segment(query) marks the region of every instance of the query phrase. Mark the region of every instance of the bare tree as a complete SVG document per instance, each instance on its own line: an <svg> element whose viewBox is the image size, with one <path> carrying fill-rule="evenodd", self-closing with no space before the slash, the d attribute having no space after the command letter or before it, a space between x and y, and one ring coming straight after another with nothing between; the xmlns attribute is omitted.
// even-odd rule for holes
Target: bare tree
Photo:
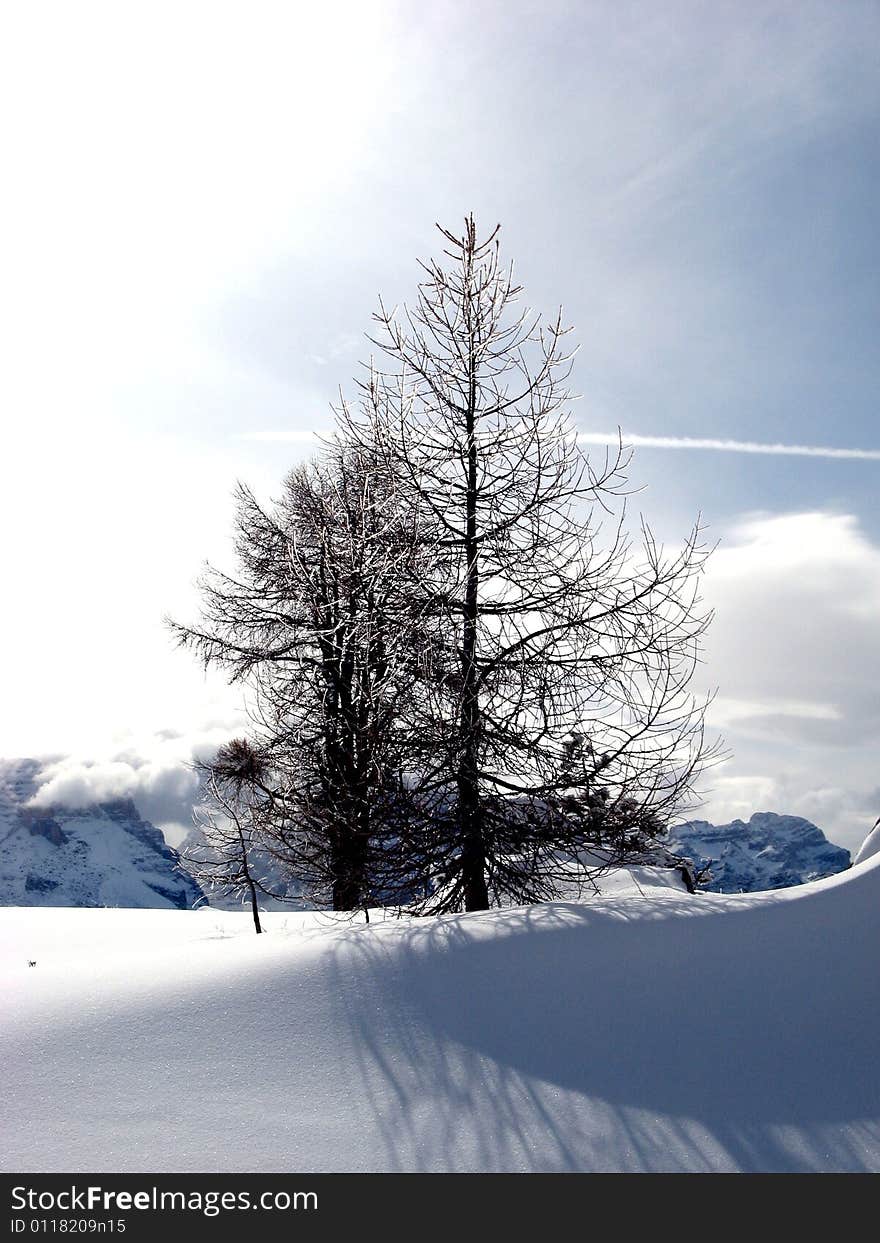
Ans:
<svg viewBox="0 0 880 1243"><path fill-rule="evenodd" d="M367 450L335 445L318 461L290 472L280 500L267 510L240 484L237 494L237 576L209 570L203 579L204 623L198 627L173 625L179 641L253 690L253 740L264 762L258 780L249 785L252 813L259 815L263 840L277 861L316 898L338 910L368 909L371 901L394 896L404 881L397 848L407 795L398 719L415 653L406 588L424 556L425 541L414 538L417 511L399 502L380 464Z"/></svg>
<svg viewBox="0 0 880 1243"><path fill-rule="evenodd" d="M254 690L254 743L262 768L248 786L249 810L277 858L335 910L421 896L421 910L483 909L492 903L552 898L601 861L626 860L658 838L691 797L697 775L714 752L704 741L703 710L689 689L707 619L697 588L707 551L698 525L672 553L658 545L644 522L637 541L629 533L626 509L628 455L620 444L597 465L580 450L568 410L571 357L560 313L551 324L515 308L519 291L499 258L497 231L481 242L469 217L461 238L443 229L445 261L430 261L414 308L379 312L374 340L382 361L372 363L356 406L340 405L337 437L320 460L289 474L280 500L266 509L241 485L237 495L238 575L209 571L203 581L204 623L175 628L180 641Z"/></svg>
<svg viewBox="0 0 880 1243"><path fill-rule="evenodd" d="M228 897L245 898L250 902L256 933L262 933L257 894L273 897L281 896L268 888L258 869L256 857L259 851L261 835L257 800L254 796L263 774L263 766L257 754L245 739L236 739L219 749L214 760L196 766L202 777L201 801L193 816L200 836L183 853L180 866L203 887Z"/></svg>
<svg viewBox="0 0 880 1243"><path fill-rule="evenodd" d="M596 842L614 843L618 857L662 833L670 818L688 802L696 775L709 757L703 734L703 708L688 691L707 617L700 607L696 585L707 553L698 525L679 550L667 554L643 524L638 555L626 528L627 456L621 445L597 466L580 451L568 411L571 358L560 313L551 323L514 307L520 291L499 258L497 230L481 242L470 216L460 237L442 228L445 261L427 262L415 307L377 313L374 343L380 353L361 385L361 403L339 410L340 441L369 458L403 507L419 512L418 535L431 545L430 569L421 583L419 681L404 707L417 773L411 778L425 813L399 848L424 857L436 890L428 909L484 909L492 902L551 898Z"/></svg>

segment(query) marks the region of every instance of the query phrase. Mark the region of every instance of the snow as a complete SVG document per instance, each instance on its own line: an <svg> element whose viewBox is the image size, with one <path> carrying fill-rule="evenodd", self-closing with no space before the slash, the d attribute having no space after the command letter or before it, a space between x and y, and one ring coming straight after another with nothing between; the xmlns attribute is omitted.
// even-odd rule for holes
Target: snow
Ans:
<svg viewBox="0 0 880 1243"><path fill-rule="evenodd" d="M879 821L863 843L852 862L859 864L864 862L880 853L880 822Z"/></svg>
<svg viewBox="0 0 880 1243"><path fill-rule="evenodd" d="M7 1171L326 1171L420 1170L499 1171L859 1171L880 1169L880 1084L876 1039L880 1024L880 853L846 872L799 887L748 895L686 894L641 876L638 884L591 900L413 921L299 913L266 915L267 935L257 937L245 912L7 908L0 910L3 1075L2 1164Z"/></svg>

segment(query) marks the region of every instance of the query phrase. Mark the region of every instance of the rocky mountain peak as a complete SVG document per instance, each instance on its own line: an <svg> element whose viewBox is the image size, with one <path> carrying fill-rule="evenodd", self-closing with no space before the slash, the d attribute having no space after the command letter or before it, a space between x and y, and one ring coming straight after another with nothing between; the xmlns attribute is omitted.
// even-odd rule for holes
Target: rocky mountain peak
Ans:
<svg viewBox="0 0 880 1243"><path fill-rule="evenodd" d="M739 818L722 825L696 820L674 827L665 843L674 852L692 860L697 871L708 870L712 878L703 887L716 892L743 892L781 888L808 882L839 872L850 866L850 852L829 842L820 828L803 817L766 812L755 812L746 823Z"/></svg>
<svg viewBox="0 0 880 1243"><path fill-rule="evenodd" d="M0 760L0 905L106 906L191 908L203 896L197 884L177 867L179 855L167 845L160 830L142 817L131 798L116 798L76 808L59 805L38 808L30 804L39 786L41 763L33 759Z"/></svg>

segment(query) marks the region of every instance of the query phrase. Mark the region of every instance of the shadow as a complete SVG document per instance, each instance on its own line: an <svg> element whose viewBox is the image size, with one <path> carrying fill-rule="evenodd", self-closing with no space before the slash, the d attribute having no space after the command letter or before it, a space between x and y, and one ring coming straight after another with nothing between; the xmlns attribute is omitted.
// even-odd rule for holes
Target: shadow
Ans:
<svg viewBox="0 0 880 1243"><path fill-rule="evenodd" d="M291 923L272 937L241 936L130 961L96 955L68 970L21 971L1 1038L6 1091L2 1144L5 1169L400 1171L860 1171L880 1168L880 1087L876 1039L880 1026L880 973L870 969L880 943L880 862L847 872L840 881L781 894L737 897L675 894L549 905L481 915L408 921Z"/></svg>
<svg viewBox="0 0 880 1243"><path fill-rule="evenodd" d="M880 903L876 899L877 877L849 878L845 891L800 892L797 903L746 898L668 897L580 905L564 904L411 925L391 955L384 935L347 937L337 946L338 997L351 999L351 970L364 979L378 971L394 1000L379 1016L356 1002L344 1008L360 1054L360 1075L370 1097L392 1168L436 1168L862 1170L880 1164L880 1077L876 1070L880 1007L880 973L862 974L856 949L863 937L880 944ZM416 1103L431 1101L427 1120Z"/></svg>

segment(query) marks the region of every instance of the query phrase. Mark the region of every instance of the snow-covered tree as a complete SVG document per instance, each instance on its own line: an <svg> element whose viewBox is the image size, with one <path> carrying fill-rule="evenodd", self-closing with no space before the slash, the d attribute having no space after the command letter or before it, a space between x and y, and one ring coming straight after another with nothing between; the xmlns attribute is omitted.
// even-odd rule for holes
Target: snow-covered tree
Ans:
<svg viewBox="0 0 880 1243"><path fill-rule="evenodd" d="M498 229L482 242L470 216L460 237L442 228L444 257L427 262L415 305L397 312L380 307L372 340L379 352L361 386L361 404L340 410L340 438L375 462L402 502L419 510L418 533L432 545L431 573L421 583L421 608L431 642L421 665L416 697L420 762L416 785L433 826L428 849L442 895L435 908L483 909L496 900L532 901L551 896L591 841L618 842L621 852L657 835L687 800L704 759L703 708L688 692L707 615L700 609L696 586L707 554L698 525L677 551L665 552L643 524L638 553L625 529L626 454L621 446L597 466L580 449L568 410L571 355L561 313L549 323L516 307L519 290L499 256Z"/></svg>
<svg viewBox="0 0 880 1243"><path fill-rule="evenodd" d="M376 349L356 404L341 403L334 440L318 460L289 474L280 500L265 509L244 486L237 492L238 574L209 573L203 581L204 624L176 629L181 641L254 691L254 744L265 765L257 790L262 831L287 866L337 910L421 896L423 910L468 909L550 898L601 859L625 859L654 842L689 801L697 775L713 751L704 742L703 711L689 689L708 617L699 604L698 583L707 553L698 524L672 552L658 545L645 523L632 538L626 517L628 455L620 444L597 463L581 451L569 410L570 349L561 313L549 322L516 307L520 291L499 258L498 229L482 242L470 216L460 237L443 229L444 258L427 262L415 306L376 314Z"/></svg>
<svg viewBox="0 0 880 1243"><path fill-rule="evenodd" d="M426 546L413 535L417 514L394 495L378 461L364 449L334 445L319 460L289 473L280 500L263 508L247 488L239 486L236 512L238 571L234 576L212 570L202 580L204 619L200 627L174 626L180 642L197 651L206 665L217 665L252 689L253 744L263 760L260 780L249 787L264 841L279 863L316 899L342 911L366 907L372 901L396 896L401 882L399 825L408 805L402 731L398 729L416 651L409 585L419 570Z"/></svg>

